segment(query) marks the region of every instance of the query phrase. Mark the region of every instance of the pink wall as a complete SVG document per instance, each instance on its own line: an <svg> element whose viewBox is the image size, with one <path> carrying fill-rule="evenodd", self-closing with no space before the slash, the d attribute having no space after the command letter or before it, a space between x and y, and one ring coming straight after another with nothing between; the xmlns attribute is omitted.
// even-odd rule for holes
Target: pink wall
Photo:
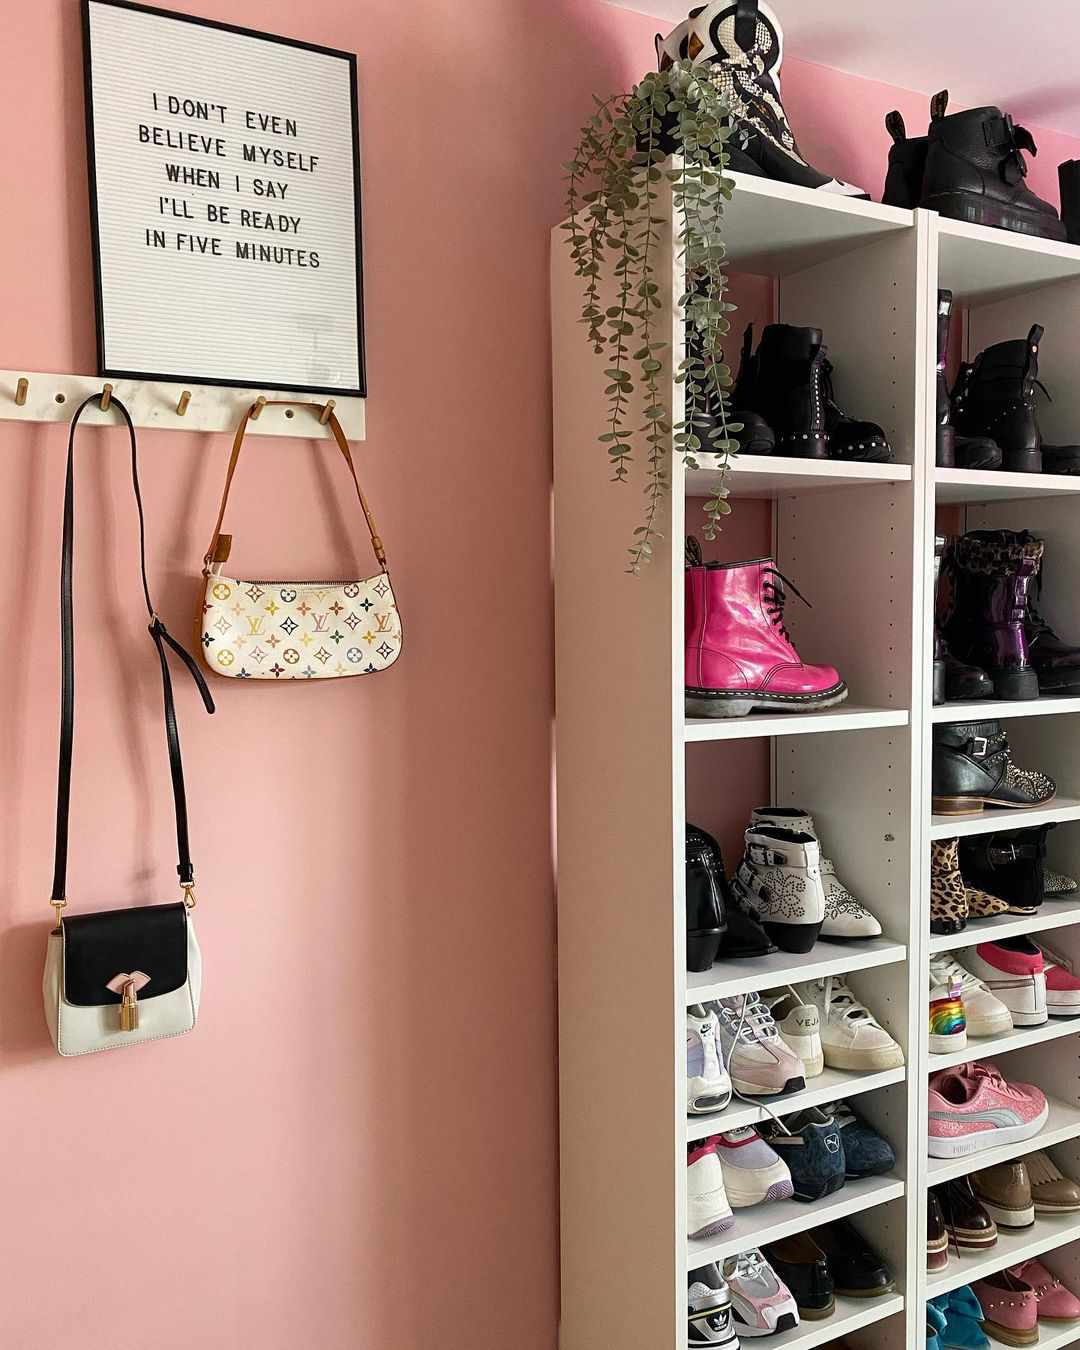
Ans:
<svg viewBox="0 0 1080 1350"><path fill-rule="evenodd" d="M48 918L58 682L56 595L64 439L61 430L0 426L7 658L0 666L3 883L0 892L0 1204L4 1217L0 1345L9 1350L367 1347L552 1350L557 1317L553 953L548 792L552 690L548 531L549 437L546 269L549 227L560 215L558 171L593 92L619 88L651 64L651 22L588 0L366 1L188 0L189 10L358 51L361 69L370 380L369 439L358 460L387 543L407 627L406 655L392 673L371 681L275 689L217 681L218 715L208 722L186 685L179 690L208 976L201 1025L191 1038L117 1055L60 1063L46 1042L38 988ZM139 615L131 502L120 435L90 432L81 444L77 618L79 688L71 897L76 909L174 897L174 857L157 677ZM0 106L7 194L0 224L5 280L0 318L0 367L87 371L94 361L76 0L37 0L5 31ZM368 561L338 463L306 443L252 443L232 498L236 563L257 573L340 574ZM227 451L222 438L165 432L141 437L155 595L167 622L186 635ZM899 102L913 124L925 100L792 62L784 86L806 152L877 191L885 164L882 113ZM1074 147L1062 144L1038 164L1035 185ZM243 471L259 460L269 488L257 497Z"/></svg>

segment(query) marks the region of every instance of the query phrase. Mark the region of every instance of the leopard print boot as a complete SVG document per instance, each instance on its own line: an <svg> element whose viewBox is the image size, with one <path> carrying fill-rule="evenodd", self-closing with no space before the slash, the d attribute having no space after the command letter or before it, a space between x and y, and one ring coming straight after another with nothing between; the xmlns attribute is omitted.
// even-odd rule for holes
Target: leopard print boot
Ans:
<svg viewBox="0 0 1080 1350"><path fill-rule="evenodd" d="M958 839L931 840L930 915L930 932L935 935L949 935L958 933L966 927L968 910L964 883L958 866Z"/></svg>

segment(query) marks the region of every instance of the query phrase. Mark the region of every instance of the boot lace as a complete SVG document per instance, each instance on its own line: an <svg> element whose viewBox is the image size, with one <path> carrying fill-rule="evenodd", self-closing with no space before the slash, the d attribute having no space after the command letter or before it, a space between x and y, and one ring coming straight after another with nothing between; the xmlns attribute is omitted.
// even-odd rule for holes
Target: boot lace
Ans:
<svg viewBox="0 0 1080 1350"><path fill-rule="evenodd" d="M787 588L809 608L813 608L811 604L799 591L795 584L774 566L763 567L762 596L766 613L773 625L777 627L784 639L791 643L791 637L784 623L784 613L787 597Z"/></svg>

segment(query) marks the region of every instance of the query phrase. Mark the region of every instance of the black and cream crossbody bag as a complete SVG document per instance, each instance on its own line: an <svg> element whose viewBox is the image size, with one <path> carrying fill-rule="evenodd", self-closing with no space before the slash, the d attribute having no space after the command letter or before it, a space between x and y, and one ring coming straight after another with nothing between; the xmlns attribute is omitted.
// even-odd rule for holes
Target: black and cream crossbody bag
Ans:
<svg viewBox="0 0 1080 1350"><path fill-rule="evenodd" d="M165 724L173 790L182 899L172 904L138 906L65 917L69 812L74 720L74 648L72 586L74 541L74 447L76 426L84 409L101 396L96 394L77 408L70 426L64 510L61 580L62 695L54 876L51 904L56 910L56 928L49 934L43 983L46 1022L57 1050L63 1056L77 1056L183 1034L194 1028L200 1001L202 961L190 910L194 907L194 872L190 856L183 769L167 650L179 657L194 678L208 712L215 711L211 695L194 660L170 635L152 607L146 571L144 514L138 477L135 432L127 409L114 395L110 401L126 422L130 439L133 488L138 511L142 589L149 618L148 630L158 653L163 686Z"/></svg>

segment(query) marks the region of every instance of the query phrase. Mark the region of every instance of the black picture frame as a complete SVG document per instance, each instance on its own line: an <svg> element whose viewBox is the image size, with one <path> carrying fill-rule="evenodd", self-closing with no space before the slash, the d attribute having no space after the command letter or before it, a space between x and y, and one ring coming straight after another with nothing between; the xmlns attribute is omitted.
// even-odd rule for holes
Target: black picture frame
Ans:
<svg viewBox="0 0 1080 1350"><path fill-rule="evenodd" d="M212 378L199 374L181 374L121 369L107 365L105 353L104 313L97 183L90 10L91 3L155 16L297 48L344 60L349 71L352 158L355 216L354 221L357 341L359 383L356 387L290 384L292 392L367 397L367 382L363 298L362 211L357 60L355 53L215 20L127 0L80 0L82 31L88 190L89 196L98 374L115 378L243 388L280 389L282 385L254 375L249 379Z"/></svg>

